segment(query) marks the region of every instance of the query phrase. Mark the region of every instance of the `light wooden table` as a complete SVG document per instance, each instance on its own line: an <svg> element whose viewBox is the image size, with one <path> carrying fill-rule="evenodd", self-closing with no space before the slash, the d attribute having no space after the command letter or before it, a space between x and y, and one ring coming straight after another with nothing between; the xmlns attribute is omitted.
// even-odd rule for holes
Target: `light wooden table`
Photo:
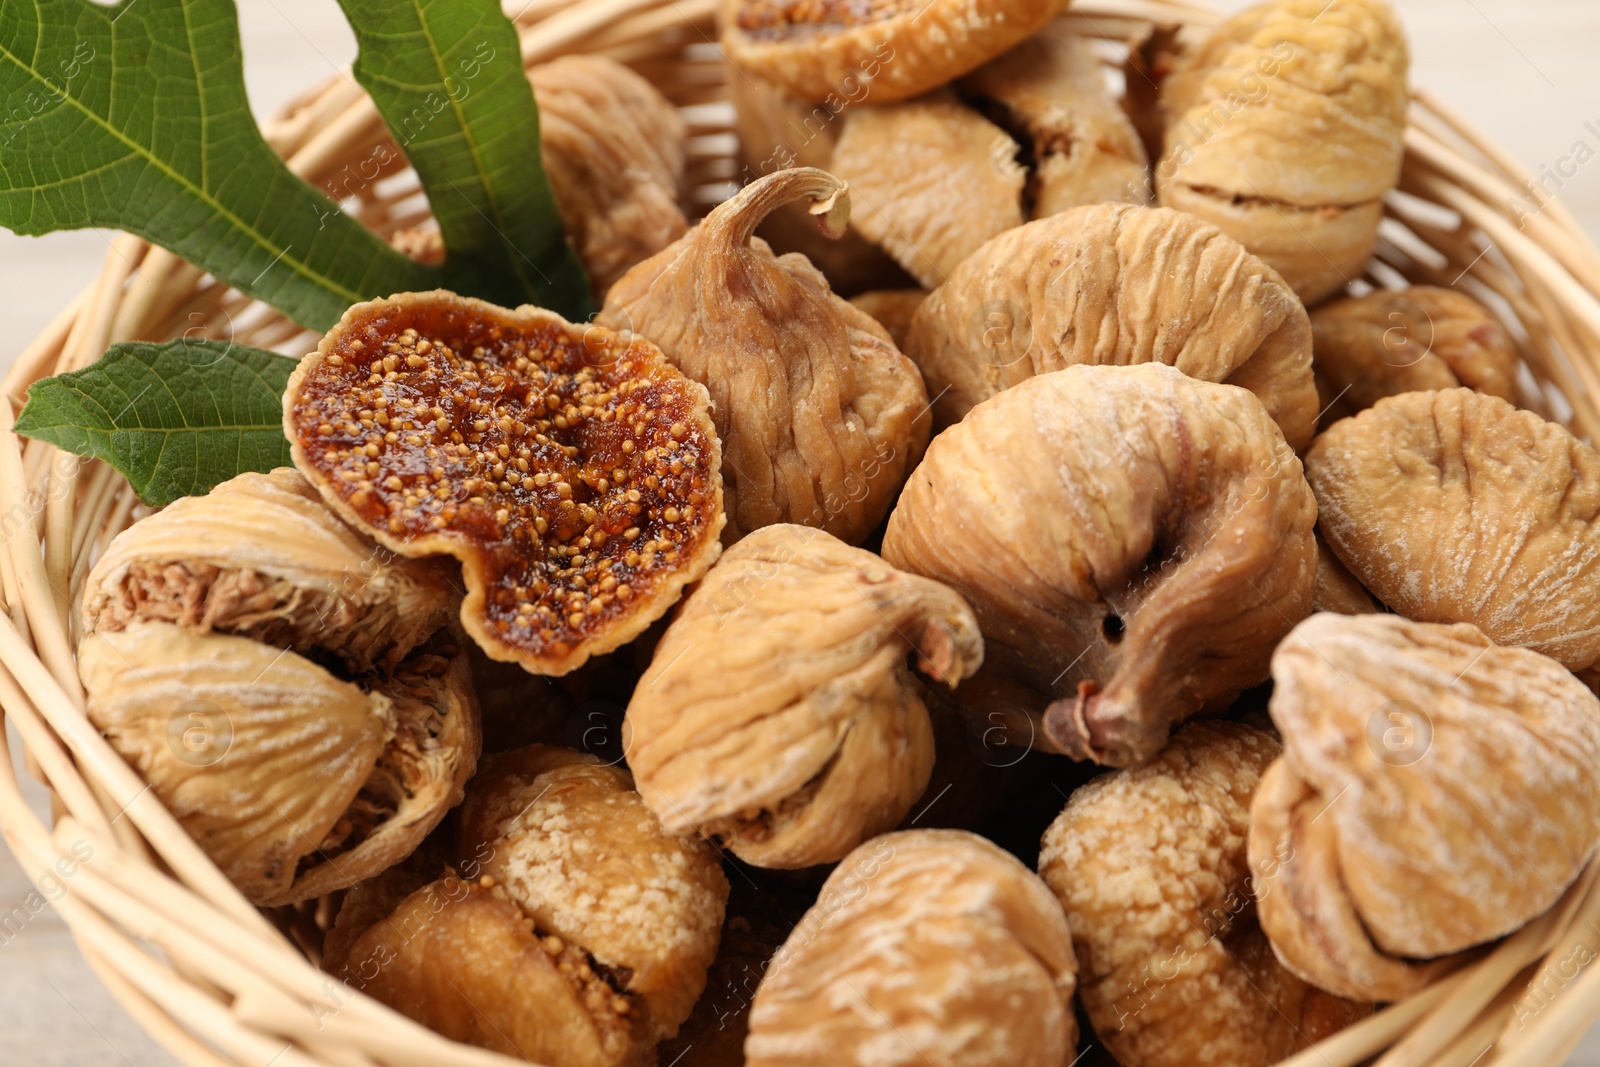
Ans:
<svg viewBox="0 0 1600 1067"><path fill-rule="evenodd" d="M1600 153L1600 93L1594 73L1600 46L1600 4L1592 0L1395 0L1412 36L1414 82L1437 90L1469 114L1536 171L1555 166L1581 143ZM49 909L28 920L14 936L0 928L0 1062L28 1067L169 1067L175 1062L122 1013L85 966L64 927ZM246 75L252 103L259 115L267 115L306 86L346 67L355 53L353 41L334 0L239 0L247 60ZM107 236L90 231L21 239L0 230L0 367L9 362L67 301L96 276L108 251ZM1600 242L1600 163L1590 162L1553 188ZM31 888L7 852L0 850L0 917L25 900ZM1600 1038L1593 1035L1570 1063L1600 1067ZM1245 6L1241 0L1215 0L1229 10ZM41 790L33 790L39 811L46 810Z"/></svg>

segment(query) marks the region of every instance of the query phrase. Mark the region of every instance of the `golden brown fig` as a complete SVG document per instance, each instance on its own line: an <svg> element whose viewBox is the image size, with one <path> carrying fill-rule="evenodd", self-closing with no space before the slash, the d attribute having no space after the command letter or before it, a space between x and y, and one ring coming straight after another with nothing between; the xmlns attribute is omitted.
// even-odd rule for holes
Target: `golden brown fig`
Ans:
<svg viewBox="0 0 1600 1067"><path fill-rule="evenodd" d="M974 253L922 305L914 317L906 349L923 373L941 426L959 421L974 405L1034 375L1075 365L1165 363L1199 379L1238 385L1257 394L1296 451L1310 443L1318 408L1311 368L1311 337L1305 310L1277 274L1221 232L1193 217L1164 209L1104 204L1078 208L1005 232Z"/></svg>
<svg viewBox="0 0 1600 1067"><path fill-rule="evenodd" d="M459 615L469 634L496 660L519 662L531 672L561 675L633 639L661 615L717 556L722 525L721 452L704 388L674 369L655 346L637 336L622 337L598 326L578 327L541 308L509 310L441 290L356 304L291 375L284 401L285 430L296 465L340 516L404 557L451 555L461 560L467 594Z"/></svg>
<svg viewBox="0 0 1600 1067"><path fill-rule="evenodd" d="M643 77L607 57L573 55L535 66L528 72L537 100L545 168L560 216L600 298L627 270L682 237L688 225L679 203L685 163L683 123L675 108Z"/></svg>
<svg viewBox="0 0 1600 1067"><path fill-rule="evenodd" d="M820 101L833 94L858 102L885 103L926 93L969 71L1034 33L1065 6L1065 0L996 0L978 7L960 0L878 0L871 4L820 4L797 0L723 0L720 20L722 48L735 65L770 79L799 99Z"/></svg>
<svg viewBox="0 0 1600 1067"><path fill-rule="evenodd" d="M850 302L880 323L889 333L896 345L903 348L915 311L927 297L927 291L919 289L870 290L851 298Z"/></svg>
<svg viewBox="0 0 1600 1067"><path fill-rule="evenodd" d="M984 645L971 611L958 595L933 581L896 571L878 557L811 528L780 524L762 529L733 546L688 599L661 640L628 708L624 743L643 798L671 833L698 831L722 839L738 856L758 866L792 868L837 861L862 841L897 824L925 789L934 757L927 710L914 688L905 657L915 652L922 671L952 688L981 663Z"/></svg>
<svg viewBox="0 0 1600 1067"><path fill-rule="evenodd" d="M354 891L339 914L325 965L352 985L455 1039L558 1067L644 1067L656 1043L675 1032L704 987L707 968L715 954L728 888L714 853L703 842L668 837L640 802L625 771L565 749L534 746L489 758L468 794L457 850L476 876L470 884L449 873L390 908L423 868L416 864Z"/></svg>
<svg viewBox="0 0 1600 1067"><path fill-rule="evenodd" d="M652 338L680 370L709 389L724 462L728 522L722 537L730 545L753 529L788 521L823 529L846 541L860 541L883 519L905 474L922 454L931 426L921 377L877 322L831 292L826 282L801 256L776 257L750 234L757 223L777 205L808 199L825 230L837 234L848 219L849 199L843 183L818 169L792 168L759 180L716 209L685 238L635 269L613 287L599 321Z"/></svg>
<svg viewBox="0 0 1600 1067"><path fill-rule="evenodd" d="M1379 600L1408 618L1430 622L1471 622L1498 644L1527 646L1578 670L1600 661L1600 484L1600 455L1559 425L1486 394L1459 388L1389 397L1320 435L1306 457L1306 473L1318 502L1321 531L1342 562Z"/></svg>
<svg viewBox="0 0 1600 1067"><path fill-rule="evenodd" d="M1042 218L1073 207L1108 201L1147 204L1151 198L1145 151L1130 120L1107 87L1101 65L1087 39L1051 25L966 77L960 83L961 92L1022 144L1030 173L1025 198L1029 218Z"/></svg>
<svg viewBox="0 0 1600 1067"><path fill-rule="evenodd" d="M1018 161L1019 147L1006 132L946 90L925 98L887 106L854 108L846 112L829 168L850 185L855 206L851 227L885 250L925 288L940 286L960 262L991 237L1024 222L1022 193L1028 174Z"/></svg>
<svg viewBox="0 0 1600 1067"><path fill-rule="evenodd" d="M1317 612L1326 611L1349 615L1376 613L1378 609L1370 594L1339 560L1319 534L1317 538L1317 567L1312 609Z"/></svg>
<svg viewBox="0 0 1600 1067"><path fill-rule="evenodd" d="M241 637L204 633L162 622L133 621L120 631L101 631L83 640L78 657L90 718L213 860L252 902L268 907L320 897L372 876L408 855L458 801L477 761L480 742L476 707L463 651L442 633L389 671L346 683L300 655Z"/></svg>
<svg viewBox="0 0 1600 1067"><path fill-rule="evenodd" d="M1265 679L1271 648L1311 608L1315 574L1314 503L1296 458L1258 400L1243 389L1199 381L1161 363L1127 367L1078 366L1028 379L980 405L934 441L890 518L882 552L891 565L944 582L973 605L986 639L986 674L1032 696L1032 712L1053 701L1034 744L1121 767L1150 757L1164 745L1170 726Z"/></svg>
<svg viewBox="0 0 1600 1067"><path fill-rule="evenodd" d="M1528 650L1495 647L1475 626L1414 623L1393 615L1343 616L1319 613L1297 627L1274 654L1271 714L1284 739L1284 754L1266 773L1252 805L1249 851L1260 901L1259 917L1281 961L1302 977L1341 996L1381 1000L1399 1000L1454 964L1451 955L1510 933L1550 907L1584 867L1600 840L1600 700L1555 661Z"/></svg>
<svg viewBox="0 0 1600 1067"><path fill-rule="evenodd" d="M1066 910L1081 971L1081 998L1096 1033L1123 1067L1267 1067L1371 1012L1371 1005L1340 1000L1306 984L1279 964L1257 922L1246 854L1251 799L1262 773L1282 749L1277 740L1261 730L1235 723L1199 722L1177 731L1162 752L1147 764L1105 775L1077 790L1045 834L1038 869Z"/></svg>
<svg viewBox="0 0 1600 1067"><path fill-rule="evenodd" d="M1062 1067L1072 1061L1078 1031L1072 1009L1076 967L1067 922L1047 886L1015 859L983 838L960 830L914 830L883 835L858 847L830 875L818 898L773 960L756 994L745 1051L747 1067L959 1065L963 1067Z"/></svg>
<svg viewBox="0 0 1600 1067"><path fill-rule="evenodd" d="M81 608L85 632L120 631L137 621L168 621L192 630L235 634L301 653L328 652L358 673L380 663L391 666L447 623L460 605L459 581L444 560L405 560L351 529L328 509L312 486L294 468L280 468L268 474L245 473L215 487L207 495L183 498L119 533L89 573Z"/></svg>
<svg viewBox="0 0 1600 1067"><path fill-rule="evenodd" d="M1335 291L1360 274L1375 247L1383 197L1399 180L1406 117L1408 56L1401 23L1385 0L1269 0L1231 16L1204 43L1181 57L1162 85L1161 109L1166 119L1164 153L1155 173L1161 204L1195 214L1221 228L1278 271L1307 304Z"/></svg>
<svg viewBox="0 0 1600 1067"><path fill-rule="evenodd" d="M1380 291L1327 304L1311 312L1314 366L1324 426L1365 409L1383 397L1402 393L1464 386L1514 402L1519 355L1506 332L1485 307L1468 296L1449 289L1416 285L1396 292Z"/></svg>

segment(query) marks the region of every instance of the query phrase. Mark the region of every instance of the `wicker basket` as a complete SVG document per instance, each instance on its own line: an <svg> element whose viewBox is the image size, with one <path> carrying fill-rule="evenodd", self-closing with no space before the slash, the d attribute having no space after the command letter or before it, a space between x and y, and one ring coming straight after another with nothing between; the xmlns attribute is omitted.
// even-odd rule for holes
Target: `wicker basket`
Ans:
<svg viewBox="0 0 1600 1067"><path fill-rule="evenodd" d="M142 239L117 237L100 279L71 303L13 365L0 409L0 583L0 707L25 742L28 770L53 791L55 828L44 826L26 808L8 757L0 768L0 829L25 870L51 896L90 964L125 1008L184 1064L262 1067L460 1067L518 1062L447 1041L317 970L325 906L260 912L246 902L86 719L74 658L73 605L91 560L138 514L134 494L116 471L9 432L28 386L39 377L83 367L113 342L205 333L297 354L316 340L282 317ZM1379 253L1365 280L1378 288L1408 280L1459 287L1489 304L1508 326L1524 359L1523 404L1600 442L1600 256L1559 203L1543 197L1530 174L1444 103L1420 89L1414 97L1400 192L1390 196ZM1292 1058L1292 1067L1348 1067L1379 1054L1385 1065L1554 1064L1564 1060L1600 1011L1600 966L1573 972L1595 956L1600 930L1599 862L1551 910L1461 972ZM682 108L690 131L690 174L695 202L706 208L730 192L736 146L712 21L715 0L533 0L518 17L527 65L573 51L605 53L639 69ZM414 174L399 164L374 179L340 182L347 169L377 158L399 160L375 107L348 78L334 77L300 99L264 131L295 172L315 184L351 194L345 206L383 235L426 220L427 208ZM1164 0L1085 0L1067 18L1081 33L1105 40L1106 62L1119 62L1119 46L1150 21L1213 23L1214 11Z"/></svg>

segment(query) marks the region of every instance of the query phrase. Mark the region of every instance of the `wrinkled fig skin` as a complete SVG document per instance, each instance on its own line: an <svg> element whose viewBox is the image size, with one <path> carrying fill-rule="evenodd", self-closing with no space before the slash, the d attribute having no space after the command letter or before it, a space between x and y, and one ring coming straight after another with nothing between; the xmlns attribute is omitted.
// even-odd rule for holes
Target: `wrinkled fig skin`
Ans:
<svg viewBox="0 0 1600 1067"><path fill-rule="evenodd" d="M1394 292L1382 291L1329 303L1311 312L1315 372L1324 426L1359 412L1384 397L1408 392L1445 389L1463 386L1515 403L1518 353L1506 331L1481 304L1466 295L1444 288L1416 286Z"/></svg>
<svg viewBox="0 0 1600 1067"><path fill-rule="evenodd" d="M860 541L881 522L906 474L922 454L930 429L926 392L916 367L895 348L883 326L831 292L822 276L800 256L774 257L751 231L775 206L808 199L825 232L841 232L849 213L848 191L837 178L812 168L790 168L754 182L715 210L685 238L633 270L613 287L599 322L651 338L683 373L710 389L713 418L722 443L727 545L757 528L787 521L820 528L848 542Z"/></svg>
<svg viewBox="0 0 1600 1067"><path fill-rule="evenodd" d="M819 1063L855 1067L915 1067L932 1064L966 1067L1065 1067L1073 1061L1078 1031L1072 1007L1076 967L1067 921L1048 887L1013 857L979 836L954 830L914 830L883 835L861 845L833 871L819 897L770 964L753 1001L745 1053L746 1067L816 1067Z"/></svg>
<svg viewBox="0 0 1600 1067"><path fill-rule="evenodd" d="M915 313L906 351L924 374L939 425L956 423L976 404L1032 376L1074 365L1169 364L1195 378L1241 386L1256 394L1297 452L1310 443L1318 410L1311 365L1311 336L1306 311L1278 275L1217 229L1193 217L1165 209L1105 204L1074 209L1003 233L965 260Z"/></svg>
<svg viewBox="0 0 1600 1067"><path fill-rule="evenodd" d="M537 98L544 162L557 208L599 298L630 268L674 242L689 226L680 206L685 160L685 128L677 111L647 80L617 62L600 56L567 56L534 67L528 72Z"/></svg>
<svg viewBox="0 0 1600 1067"><path fill-rule="evenodd" d="M654 1063L653 1046L676 1031L705 985L707 968L715 954L729 888L713 851L702 841L668 837L640 802L625 771L569 750L538 745L490 757L474 782L462 811L459 840L421 855L350 892L329 935L325 967L355 987L455 1040L558 1067L642 1067Z"/></svg>
<svg viewBox="0 0 1600 1067"><path fill-rule="evenodd" d="M376 874L409 854L461 798L464 784L475 768L479 747L477 712L463 653L455 648L427 646L384 676L345 682L295 653L231 635L205 634L163 622L135 622L118 632L102 631L83 640L78 657L89 717L241 892L256 905L275 906L323 896Z"/></svg>
<svg viewBox="0 0 1600 1067"><path fill-rule="evenodd" d="M1251 796L1281 746L1269 733L1233 722L1198 722L1178 730L1160 754L1148 763L1101 777L1076 791L1045 834L1038 869L1066 910L1080 967L1080 997L1096 1033L1123 1067L1267 1067L1371 1012L1371 1005L1346 1002L1306 984L1279 964L1255 918L1246 852Z"/></svg>
<svg viewBox="0 0 1600 1067"><path fill-rule="evenodd" d="M1337 290L1360 275L1375 246L1383 196L1399 181L1406 118L1408 54L1400 21L1385 0L1269 0L1233 15L1203 43L1172 60L1175 67L1162 83L1161 110L1165 118L1165 152L1155 170L1160 203L1194 214L1224 230L1277 270L1308 305Z"/></svg>
<svg viewBox="0 0 1600 1067"><path fill-rule="evenodd" d="M1306 473L1318 502L1323 536L1350 572L1382 602L1408 618L1430 622L1471 622L1498 644L1530 647L1576 670L1600 661L1600 455L1560 426L1495 397L1461 388L1392 396L1321 434L1306 457Z"/></svg>
<svg viewBox="0 0 1600 1067"><path fill-rule="evenodd" d="M829 166L854 191L852 228L885 250L926 289L940 285L958 264L988 239L1023 222L1022 193L1028 175L1016 159L1019 147L1004 130L959 100L951 91L942 91L924 98L892 105L848 109L841 119L842 129Z"/></svg>
<svg viewBox="0 0 1600 1067"><path fill-rule="evenodd" d="M1042 218L1073 207L1107 201L1147 204L1150 196L1146 154L1131 121L1107 87L1100 62L1087 39L1051 25L961 80L959 91L1023 144L1030 171L1024 199L1030 218Z"/></svg>
<svg viewBox="0 0 1600 1067"><path fill-rule="evenodd" d="M235 634L304 654L315 651L331 653L352 671L393 664L452 619L460 604L459 581L441 560L406 560L373 542L336 518L306 479L291 467L264 473L245 473L217 486L206 495L183 498L119 533L90 572L83 595L82 619L85 632L118 632L138 621L168 621L192 630Z"/></svg>
<svg viewBox="0 0 1600 1067"><path fill-rule="evenodd" d="M781 525L761 529L730 549L689 598L662 639L628 709L623 738L642 796L670 833L702 832L720 838L739 857L760 867L797 868L837 861L861 842L898 824L927 785L933 762L932 728L905 661L914 652L922 672L952 688L982 661L984 644L971 609L952 591L933 581L894 570L878 557L808 527Z"/></svg>
<svg viewBox="0 0 1600 1067"><path fill-rule="evenodd" d="M870 4L815 4L800 0L723 0L719 20L722 48L733 64L773 80L799 99L821 101L835 94L859 103L886 103L927 93L972 70L1035 32L1066 6L1065 0L994 0L979 5L963 0L884 0Z"/></svg>
<svg viewBox="0 0 1600 1067"><path fill-rule="evenodd" d="M1340 561L1319 534L1317 538L1317 569L1313 600L1315 612L1327 611L1348 615L1372 614L1379 610L1371 595Z"/></svg>
<svg viewBox="0 0 1600 1067"><path fill-rule="evenodd" d="M1311 608L1316 567L1315 504L1298 462L1258 399L1240 388L1201 382L1159 363L1126 367L1073 367L1030 379L986 401L935 440L890 517L882 553L892 565L946 583L973 605L986 639L986 669L1016 692L1033 693L1034 711L1053 700L1034 744L1120 767L1150 757L1164 745L1170 726L1265 679L1271 648Z"/></svg>
<svg viewBox="0 0 1600 1067"><path fill-rule="evenodd" d="M1549 908L1582 870L1600 838L1594 814L1600 804L1600 700L1557 662L1529 650L1495 647L1475 626L1413 623L1397 616L1318 614L1298 626L1274 653L1270 712L1284 739L1284 754L1265 775L1252 807L1249 853L1260 899L1260 920L1281 960L1300 976L1339 995L1386 1001L1400 999L1454 963L1446 957L1514 931Z"/></svg>

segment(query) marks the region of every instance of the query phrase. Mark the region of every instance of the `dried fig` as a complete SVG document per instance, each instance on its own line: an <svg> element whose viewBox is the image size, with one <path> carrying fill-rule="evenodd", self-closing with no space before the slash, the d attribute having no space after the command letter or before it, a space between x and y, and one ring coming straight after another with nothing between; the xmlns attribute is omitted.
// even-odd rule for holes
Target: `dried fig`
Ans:
<svg viewBox="0 0 1600 1067"><path fill-rule="evenodd" d="M819 4L802 0L723 0L720 20L722 49L734 64L773 80L797 98L820 101L834 94L856 102L882 103L916 96L952 81L1032 34L1065 7L1065 0L1001 0L978 7L959 0L888 0L868 5Z"/></svg>
<svg viewBox="0 0 1600 1067"><path fill-rule="evenodd" d="M1258 400L1243 389L1199 381L1161 363L1125 367L1076 366L1028 379L974 408L963 421L937 437L910 480L888 524L882 552L891 565L944 582L971 603L986 638L986 674L1032 696L1034 711L1053 700L1035 744L1121 767L1159 752L1171 725L1265 679L1271 648L1311 608L1315 573L1315 505L1296 458Z"/></svg>
<svg viewBox="0 0 1600 1067"><path fill-rule="evenodd" d="M462 561L467 594L459 614L464 626L492 658L520 662L533 673L562 674L634 638L716 559L722 522L721 452L703 387L681 375L642 337L623 338L600 327L579 328L540 308L510 310L438 290L363 303L353 306L291 376L285 398L285 428L296 464L338 514L402 556L454 555Z"/></svg>
<svg viewBox="0 0 1600 1067"><path fill-rule="evenodd" d="M409 854L461 798L479 751L477 711L463 651L442 633L388 671L344 682L298 654L237 636L203 633L168 623L135 620L116 632L103 630L84 639L78 653L89 717L229 878L255 903L269 907L319 897L376 874Z"/></svg>
<svg viewBox="0 0 1600 1067"><path fill-rule="evenodd" d="M1311 312L1314 368L1325 425L1357 413L1387 395L1464 386L1514 402L1519 356L1505 330L1480 303L1465 295L1445 288L1414 286L1397 292L1381 291L1329 303Z"/></svg>
<svg viewBox="0 0 1600 1067"><path fill-rule="evenodd" d="M1408 618L1431 622L1471 622L1498 644L1527 646L1578 670L1600 659L1600 455L1560 426L1484 393L1461 388L1388 397L1321 434L1306 457L1306 473L1318 502L1323 535L1343 563L1379 600Z"/></svg>
<svg viewBox="0 0 1600 1067"><path fill-rule="evenodd" d="M1353 998L1395 1000L1408 994L1454 963L1450 955L1508 934L1550 907L1584 867L1600 839L1600 700L1558 663L1531 651L1497 647L1474 626L1415 623L1396 616L1316 614L1296 628L1274 654L1270 712L1284 738L1284 754L1265 774L1252 806L1249 853L1260 900L1260 921L1284 965L1322 988Z"/></svg>
<svg viewBox="0 0 1600 1067"><path fill-rule="evenodd" d="M951 688L975 669L984 655L976 621L962 598L936 582L896 571L878 557L811 528L782 524L758 530L730 549L686 601L661 641L629 707L624 729L627 757L646 803L671 833L698 831L722 839L735 854L758 866L794 868L836 861L862 841L897 824L926 786L933 761L932 734L925 705L913 688L905 657L915 651L922 671Z"/></svg>
<svg viewBox="0 0 1600 1067"><path fill-rule="evenodd" d="M1246 853L1251 798L1261 774L1282 749L1275 737L1241 723L1203 722L1185 726L1151 762L1101 777L1076 791L1045 834L1038 870L1065 908L1081 970L1080 996L1095 1031L1123 1067L1261 1067L1278 1062L1370 1012L1371 1005L1346 1002L1307 985L1279 964L1256 920Z"/></svg>
<svg viewBox="0 0 1600 1067"><path fill-rule="evenodd" d="M449 1037L555 1067L640 1067L653 1061L653 1045L676 1031L704 987L707 967L714 956L728 888L713 851L701 842L668 837L640 802L625 771L569 750L535 746L489 758L467 795L458 850L481 876L466 883L451 873L410 895L386 918L378 918L396 890L388 885L353 898L358 911L336 927L341 951L327 965L353 985Z"/></svg>
<svg viewBox="0 0 1600 1067"><path fill-rule="evenodd" d="M927 297L928 293L922 289L870 290L851 298L851 303L880 323L887 330L897 346L903 348L915 311Z"/></svg>
<svg viewBox="0 0 1600 1067"><path fill-rule="evenodd" d="M1305 310L1277 274L1217 229L1191 216L1164 209L1102 204L1071 210L1001 234L974 253L917 309L906 350L924 373L940 425L958 422L974 405L1034 375L1075 365L1165 363L1199 379L1238 385L1255 393L1297 451L1309 444L1319 409L1311 369L1311 337Z"/></svg>
<svg viewBox="0 0 1600 1067"><path fill-rule="evenodd" d="M1306 303L1311 303L1342 287L1362 271L1375 246L1383 196L1398 184L1406 122L1408 53L1399 19L1383 0L1270 0L1235 14L1180 62L1163 83L1161 108L1166 118L1164 154L1155 171L1161 204L1195 214L1230 234L1280 273Z"/></svg>
<svg viewBox="0 0 1600 1067"><path fill-rule="evenodd" d="M1317 538L1317 567L1313 598L1313 610L1317 612L1327 611L1350 615L1370 614L1379 610L1370 594L1339 560L1319 534Z"/></svg>
<svg viewBox="0 0 1600 1067"><path fill-rule="evenodd" d="M1014 858L978 835L953 830L914 830L883 835L856 848L830 875L818 899L773 959L755 995L745 1050L747 1067L813 1067L820 1062L848 1067L894 1067L930 1064L970 1067L1062 1067L1071 1061L1078 1033L1072 1007L1076 967L1066 920L1047 887Z"/></svg>
<svg viewBox="0 0 1600 1067"><path fill-rule="evenodd" d="M138 621L168 621L192 630L230 633L301 653L331 653L354 672L397 662L454 616L461 599L453 569L442 561L401 559L345 525L324 504L314 488L293 468L280 468L268 474L245 473L217 486L208 495L182 498L117 535L89 573L82 599L84 632L119 631Z"/></svg>
<svg viewBox="0 0 1600 1067"><path fill-rule="evenodd" d="M817 527L847 541L861 540L881 521L906 473L921 455L930 427L922 378L876 321L830 292L825 280L801 256L774 257L750 232L775 205L808 199L826 231L838 233L849 214L846 186L830 175L810 168L793 168L756 181L716 209L685 238L636 268L613 287L599 321L618 329L635 330L653 339L681 371L711 390L712 410L723 450L728 522L722 537L727 544L762 526L789 521Z"/></svg>
<svg viewBox="0 0 1600 1067"><path fill-rule="evenodd" d="M689 226L679 205L685 165L685 127L675 108L645 78L606 57L572 55L530 68L529 75L538 103L545 167L560 216L600 298L630 268L671 244L685 233Z"/></svg>
<svg viewBox="0 0 1600 1067"><path fill-rule="evenodd" d="M851 227L887 252L925 288L938 287L961 262L988 239L1025 221L1022 196L1028 172L1017 160L1021 148L1004 130L959 100L951 90L899 104L851 109L845 115L829 168L850 185L856 208Z"/></svg>
<svg viewBox="0 0 1600 1067"><path fill-rule="evenodd" d="M1046 217L1074 207L1108 201L1147 203L1151 199L1145 151L1131 122L1109 90L1099 60L1087 39L1052 24L961 80L960 92L1024 146L1024 161L1030 169L1025 201L1030 219Z"/></svg>

